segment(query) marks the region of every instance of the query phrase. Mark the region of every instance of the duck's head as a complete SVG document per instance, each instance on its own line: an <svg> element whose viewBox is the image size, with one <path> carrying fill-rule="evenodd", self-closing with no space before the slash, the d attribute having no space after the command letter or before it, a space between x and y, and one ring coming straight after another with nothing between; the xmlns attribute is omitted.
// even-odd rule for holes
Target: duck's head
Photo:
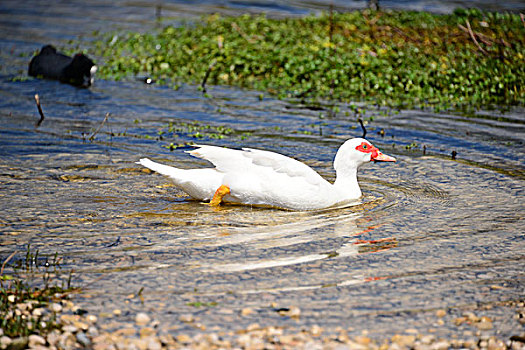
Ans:
<svg viewBox="0 0 525 350"><path fill-rule="evenodd" d="M381 152L367 140L362 138L355 138L346 141L339 149L334 160L334 167L336 170L346 168L358 168L362 165L371 161L377 161L396 162L395 158L384 154Z"/></svg>

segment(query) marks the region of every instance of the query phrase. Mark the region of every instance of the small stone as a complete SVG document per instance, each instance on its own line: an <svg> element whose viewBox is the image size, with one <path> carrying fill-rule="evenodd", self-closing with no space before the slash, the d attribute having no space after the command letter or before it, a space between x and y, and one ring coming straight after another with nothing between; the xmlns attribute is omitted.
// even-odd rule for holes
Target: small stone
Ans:
<svg viewBox="0 0 525 350"><path fill-rule="evenodd" d="M259 330L261 328L259 324L257 323L253 323L247 326L246 331L251 332L257 330Z"/></svg>
<svg viewBox="0 0 525 350"><path fill-rule="evenodd" d="M489 330L493 328L493 326L492 322L482 321L483 322L476 323L475 326L480 330Z"/></svg>
<svg viewBox="0 0 525 350"><path fill-rule="evenodd" d="M159 341L164 345L173 345L175 344L175 340L171 334L163 334L159 336Z"/></svg>
<svg viewBox="0 0 525 350"><path fill-rule="evenodd" d="M44 313L44 308L36 308L32 311L32 315L36 317L41 317Z"/></svg>
<svg viewBox="0 0 525 350"><path fill-rule="evenodd" d="M10 337L6 336L1 336L0 339L0 348L4 349L7 348L12 341Z"/></svg>
<svg viewBox="0 0 525 350"><path fill-rule="evenodd" d="M94 315L87 315L85 319L86 319L86 321L92 324L96 323L97 321L97 317Z"/></svg>
<svg viewBox="0 0 525 350"><path fill-rule="evenodd" d="M147 350L147 346L148 346L147 342L143 339L133 339L133 341L132 342L136 349L141 350ZM132 348L131 346L130 348Z"/></svg>
<svg viewBox="0 0 525 350"><path fill-rule="evenodd" d="M176 336L176 338L177 342L181 343L186 344L191 342L191 338L188 335L184 334L180 334Z"/></svg>
<svg viewBox="0 0 525 350"><path fill-rule="evenodd" d="M371 341L371 339L365 336L356 336L354 339L355 342L361 345L368 346L370 345Z"/></svg>
<svg viewBox="0 0 525 350"><path fill-rule="evenodd" d="M41 336L34 334L33 334L28 337L28 341L29 347L31 347L42 346L46 344L46 340Z"/></svg>
<svg viewBox="0 0 525 350"><path fill-rule="evenodd" d="M62 330L65 332L76 333L78 330L78 328L72 325L66 325L62 327Z"/></svg>
<svg viewBox="0 0 525 350"><path fill-rule="evenodd" d="M343 348L345 349L360 350L366 350L369 348L368 345L360 343L355 341L350 340L344 344L347 346Z"/></svg>
<svg viewBox="0 0 525 350"><path fill-rule="evenodd" d="M204 324L200 323L195 323L193 326L198 329L202 331L206 330L206 326Z"/></svg>
<svg viewBox="0 0 525 350"><path fill-rule="evenodd" d="M300 317L301 311L298 307L294 306L292 306L288 308L283 308L278 311L279 314L283 316L287 316L294 319L298 319Z"/></svg>
<svg viewBox="0 0 525 350"><path fill-rule="evenodd" d="M135 336L136 334L136 329L132 327L128 327L117 330L113 333L114 335L119 336L124 336L128 337Z"/></svg>
<svg viewBox="0 0 525 350"><path fill-rule="evenodd" d="M113 313L115 316L120 316L122 313L123 312L119 309L115 309L114 308Z"/></svg>
<svg viewBox="0 0 525 350"><path fill-rule="evenodd" d="M16 305L17 309L21 310L22 311L26 311L29 307L29 305L25 303L21 303Z"/></svg>
<svg viewBox="0 0 525 350"><path fill-rule="evenodd" d="M456 326L460 326L462 324L467 321L467 318L465 317L459 317L454 319L454 323Z"/></svg>
<svg viewBox="0 0 525 350"><path fill-rule="evenodd" d="M162 346L159 340L154 337L151 337L146 340L147 344L147 349L150 350L161 350Z"/></svg>
<svg viewBox="0 0 525 350"><path fill-rule="evenodd" d="M80 316L75 315L63 314L60 316L60 320L62 324L72 324L77 321L78 321L79 317Z"/></svg>
<svg viewBox="0 0 525 350"><path fill-rule="evenodd" d="M398 345L407 347L412 348L415 342L416 338L414 335L394 335L392 338L392 342L395 343L399 344Z"/></svg>
<svg viewBox="0 0 525 350"><path fill-rule="evenodd" d="M479 322L480 319L475 314L471 312L468 312L463 315L464 316L466 316L468 320L469 321L474 323L475 322Z"/></svg>
<svg viewBox="0 0 525 350"><path fill-rule="evenodd" d="M141 328L139 333L141 338L151 337L152 336L156 333L154 329L150 327L143 327L145 328Z"/></svg>
<svg viewBox="0 0 525 350"><path fill-rule="evenodd" d="M446 314L446 310L442 309L436 311L436 316L440 318L444 317Z"/></svg>
<svg viewBox="0 0 525 350"><path fill-rule="evenodd" d="M19 337L17 338L11 339L11 341L9 345L9 349L14 350L19 350L17 349L23 350L21 349L26 349L28 345L28 337Z"/></svg>
<svg viewBox="0 0 525 350"><path fill-rule="evenodd" d="M93 326L90 326L87 331L87 333L90 337L94 338L92 337L97 337L99 334L99 332L97 328Z"/></svg>
<svg viewBox="0 0 525 350"><path fill-rule="evenodd" d="M247 316L254 313L254 310L251 308L243 308L241 311L241 316Z"/></svg>
<svg viewBox="0 0 525 350"><path fill-rule="evenodd" d="M188 314L184 314L179 317L179 319L181 322L188 323L194 322L195 320L193 316L194 315Z"/></svg>
<svg viewBox="0 0 525 350"><path fill-rule="evenodd" d="M79 343L83 346L85 347L89 347L91 344L91 342L87 336L84 332L79 332L76 334L76 338Z"/></svg>
<svg viewBox="0 0 525 350"><path fill-rule="evenodd" d="M51 346L56 346L57 342L58 343L60 335L60 333L58 330L54 330L47 335L47 343Z"/></svg>
<svg viewBox="0 0 525 350"><path fill-rule="evenodd" d="M314 337L318 337L322 334L323 330L322 328L317 325L313 325L310 330L310 332Z"/></svg>
<svg viewBox="0 0 525 350"><path fill-rule="evenodd" d="M435 336L431 335L424 335L426 336L422 336L420 340L422 344L426 344L426 345L430 344L435 341Z"/></svg>
<svg viewBox="0 0 525 350"><path fill-rule="evenodd" d="M89 327L90 326L86 323L78 321L76 321L72 324L79 329L80 329L84 331L86 331Z"/></svg>
<svg viewBox="0 0 525 350"><path fill-rule="evenodd" d="M450 344L448 341L444 340L439 340L441 341L436 342L431 345L431 349L434 350L446 350L450 348Z"/></svg>
<svg viewBox="0 0 525 350"><path fill-rule="evenodd" d="M148 324L151 320L149 316L147 314L143 313L138 313L136 316L135 321L137 325L142 326Z"/></svg>
<svg viewBox="0 0 525 350"><path fill-rule="evenodd" d="M74 348L74 344L76 343L76 339L72 333L66 331L60 335L58 344L58 348L66 349L70 349Z"/></svg>
<svg viewBox="0 0 525 350"><path fill-rule="evenodd" d="M488 342L488 350L503 350L507 349L507 348L504 342L500 340L498 340L494 338L490 338Z"/></svg>
<svg viewBox="0 0 525 350"><path fill-rule="evenodd" d="M53 304L49 305L49 308L52 312L57 313L58 313L62 311L62 306L60 304L56 303L51 303Z"/></svg>

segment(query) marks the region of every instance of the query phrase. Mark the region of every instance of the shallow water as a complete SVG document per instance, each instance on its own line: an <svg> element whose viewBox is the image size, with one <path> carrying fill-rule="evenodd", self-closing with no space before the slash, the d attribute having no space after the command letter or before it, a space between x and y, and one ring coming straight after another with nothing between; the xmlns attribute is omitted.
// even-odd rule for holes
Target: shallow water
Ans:
<svg viewBox="0 0 525 350"><path fill-rule="evenodd" d="M482 304L493 307L483 312L494 320L495 328L486 332L506 337L524 331L510 309L499 307L503 301L523 299L525 256L524 222L525 114L521 107L506 112L484 111L469 115L420 111L388 111L367 107L368 139L386 153L399 159L396 164L371 164L361 170L359 178L364 195L361 204L349 208L315 212L300 212L233 206L214 209L189 199L162 177L145 171L134 163L142 156L186 168L207 166L204 161L187 156L185 148L169 151L169 143L199 142L234 147L252 147L276 151L302 160L333 181L331 162L336 150L345 139L362 135L352 111L344 104L336 115L311 109L297 101L281 101L265 95L261 101L258 92L212 86L208 89L213 98L204 98L194 86L183 85L179 90L146 85L139 81L117 82L97 81L91 89L83 90L51 81L37 80L11 81L25 71L31 53L45 43L72 39L100 27L107 18L112 26L134 29L155 28L154 18L138 10L141 4L84 2L86 17L74 16L75 6L39 8L38 1L32 11L22 11L18 3L7 1L0 4L0 199L0 256L2 260L16 250L21 259L28 243L44 257L59 252L65 270L74 269L74 284L85 286L85 292L74 298L94 315L120 309L123 315L112 318L111 329L133 322L135 313L144 310L163 322L166 331L198 332L178 318L190 312L207 330L239 329L253 323L299 328L316 324L334 330L336 326L383 336L413 328L443 336L459 333L452 319ZM283 317L275 310L298 305L302 313L298 320ZM39 93L46 118L40 127L34 127L38 117L33 95ZM56 23L39 15L39 10L65 14L67 20ZM234 132L216 140L217 127L230 127ZM443 325L433 315L437 309L448 310ZM317 9L317 5L293 2L291 7ZM240 316L242 308L253 308L254 314ZM108 111L108 122L95 133ZM78 24L69 32L62 30L71 23ZM143 288L144 304L136 295ZM451 151L457 151L457 160L451 159ZM208 137L194 138L197 131ZM209 305L196 308L195 301ZM168 132L171 122L177 132ZM244 10L229 6L232 12Z"/></svg>

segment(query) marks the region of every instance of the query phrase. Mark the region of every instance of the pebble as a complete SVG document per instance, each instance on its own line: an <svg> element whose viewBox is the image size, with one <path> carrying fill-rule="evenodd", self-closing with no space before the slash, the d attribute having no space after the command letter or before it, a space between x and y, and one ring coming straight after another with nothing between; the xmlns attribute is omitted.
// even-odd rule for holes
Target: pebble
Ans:
<svg viewBox="0 0 525 350"><path fill-rule="evenodd" d="M318 337L322 334L323 330L322 328L317 325L313 325L310 330L310 332L314 337Z"/></svg>
<svg viewBox="0 0 525 350"><path fill-rule="evenodd" d="M241 316L247 316L254 313L254 310L251 308L243 308L241 311Z"/></svg>
<svg viewBox="0 0 525 350"><path fill-rule="evenodd" d="M416 338L414 335L394 335L392 338L392 342L397 344L403 347L407 347L412 348L415 342Z"/></svg>
<svg viewBox="0 0 525 350"><path fill-rule="evenodd" d="M37 346L42 345L42 346L46 344L46 340L42 336L34 334L33 334L28 337L28 341L29 347L33 348Z"/></svg>
<svg viewBox="0 0 525 350"><path fill-rule="evenodd" d="M179 321L186 323L190 323L195 321L193 315L189 314L184 314L179 317Z"/></svg>
<svg viewBox="0 0 525 350"><path fill-rule="evenodd" d="M147 349L150 350L161 350L162 346L159 340L154 337L151 337L147 339Z"/></svg>
<svg viewBox="0 0 525 350"><path fill-rule="evenodd" d="M191 338L188 335L184 334L180 334L176 336L176 338L177 342L182 343L189 343L191 342Z"/></svg>
<svg viewBox="0 0 525 350"><path fill-rule="evenodd" d="M86 321L92 324L96 323L97 321L97 317L94 315L87 315L86 317Z"/></svg>
<svg viewBox="0 0 525 350"><path fill-rule="evenodd" d="M155 335L156 331L153 328L149 327L143 327L145 328L141 328L139 333L141 338L151 337L151 336Z"/></svg>
<svg viewBox="0 0 525 350"><path fill-rule="evenodd" d="M28 338L26 337L19 337L17 338L11 339L11 341L9 345L9 349L12 350L24 349L27 348L28 344Z"/></svg>
<svg viewBox="0 0 525 350"><path fill-rule="evenodd" d="M78 331L78 328L72 325L66 325L62 327L62 329L64 332L75 333Z"/></svg>
<svg viewBox="0 0 525 350"><path fill-rule="evenodd" d="M489 330L493 328L492 322L482 321L483 322L476 323L475 326L480 330Z"/></svg>
<svg viewBox="0 0 525 350"><path fill-rule="evenodd" d="M146 325L147 324L151 321L150 317L146 314L141 312L142 313L138 313L135 318L135 323L140 326Z"/></svg>
<svg viewBox="0 0 525 350"><path fill-rule="evenodd" d="M76 338L79 343L83 346L85 347L89 347L91 345L91 341L90 340L84 332L79 332L76 334Z"/></svg>
<svg viewBox="0 0 525 350"><path fill-rule="evenodd" d="M0 339L0 348L5 349L12 341L10 337L6 336L1 336Z"/></svg>
<svg viewBox="0 0 525 350"><path fill-rule="evenodd" d="M446 314L446 310L442 309L436 311L436 316L440 318L444 317Z"/></svg>
<svg viewBox="0 0 525 350"><path fill-rule="evenodd" d="M62 306L59 304L57 303L53 303L49 305L49 308L52 312L59 313L62 311Z"/></svg>
<svg viewBox="0 0 525 350"><path fill-rule="evenodd" d="M44 309L42 308L36 308L32 311L32 315L36 317L41 317L44 313Z"/></svg>
<svg viewBox="0 0 525 350"><path fill-rule="evenodd" d="M441 340L437 342L432 344L431 347L432 350L446 350L450 348L451 343L445 340Z"/></svg>

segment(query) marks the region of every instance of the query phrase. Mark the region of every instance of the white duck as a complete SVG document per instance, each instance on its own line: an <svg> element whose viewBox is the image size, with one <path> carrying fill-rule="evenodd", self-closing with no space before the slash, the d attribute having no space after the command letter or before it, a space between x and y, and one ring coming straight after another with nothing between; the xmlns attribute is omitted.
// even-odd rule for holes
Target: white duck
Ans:
<svg viewBox="0 0 525 350"><path fill-rule="evenodd" d="M216 168L188 169L181 169L157 163L145 158L141 159L137 163L161 174L169 176L176 186L194 198L203 201L211 200L209 205L218 206L222 201L226 202L250 205L269 206L295 210L315 210L344 205L357 199L362 195L357 179L357 171L360 166L371 161L384 161L395 162L395 158L382 153L368 141L362 138L355 138L346 141L339 149L334 160L334 167L336 171L336 180L332 185L306 164L277 153L249 148L237 150L213 146L197 145L195 150L187 151L190 155L209 160Z"/></svg>

